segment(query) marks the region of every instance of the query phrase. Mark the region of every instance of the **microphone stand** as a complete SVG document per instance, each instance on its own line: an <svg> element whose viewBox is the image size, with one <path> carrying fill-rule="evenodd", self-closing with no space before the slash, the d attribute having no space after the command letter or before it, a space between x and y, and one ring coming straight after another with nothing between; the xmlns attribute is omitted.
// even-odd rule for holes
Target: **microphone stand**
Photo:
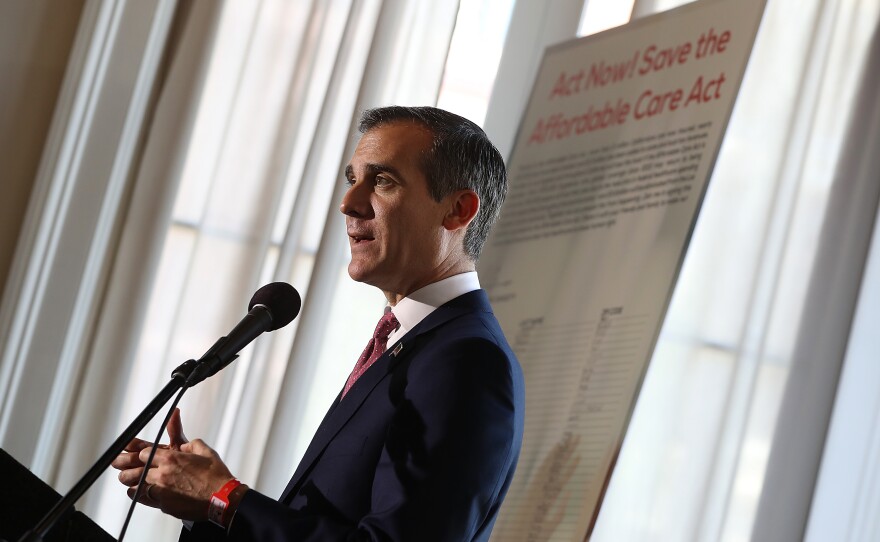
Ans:
<svg viewBox="0 0 880 542"><path fill-rule="evenodd" d="M195 360L191 359L183 363L172 372L171 380L130 424L86 473L68 492L43 518L37 525L19 538L18 542L39 542L58 521L92 485L119 454L124 451L125 447L147 424L174 395L179 390L187 385L187 380L197 364Z"/></svg>

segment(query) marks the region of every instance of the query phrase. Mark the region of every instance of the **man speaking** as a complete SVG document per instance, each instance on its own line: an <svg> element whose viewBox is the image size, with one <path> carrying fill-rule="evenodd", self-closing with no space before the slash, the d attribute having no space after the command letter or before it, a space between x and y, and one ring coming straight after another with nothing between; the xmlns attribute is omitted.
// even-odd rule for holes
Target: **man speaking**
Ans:
<svg viewBox="0 0 880 542"><path fill-rule="evenodd" d="M138 501L195 524L184 528L180 540L295 541L306 540L487 541L514 472L523 437L524 389L522 371L496 320L475 272L475 264L507 192L506 174L502 158L481 129L470 121L436 108L396 106L365 111L359 126L362 136L345 172L348 189L342 201L351 251L350 277L383 290L389 304L279 500L270 498L237 481L216 453L200 440L186 441L178 413L169 424L170 445L158 450ZM113 463L132 497L150 445L138 439Z"/></svg>

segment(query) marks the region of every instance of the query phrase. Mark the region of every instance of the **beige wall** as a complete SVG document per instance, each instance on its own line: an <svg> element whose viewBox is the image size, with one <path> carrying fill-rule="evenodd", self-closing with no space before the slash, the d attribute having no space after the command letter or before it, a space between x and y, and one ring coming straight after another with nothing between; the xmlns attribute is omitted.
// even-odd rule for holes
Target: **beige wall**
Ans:
<svg viewBox="0 0 880 542"><path fill-rule="evenodd" d="M78 23L85 0L0 0L0 286L5 284L32 188Z"/></svg>

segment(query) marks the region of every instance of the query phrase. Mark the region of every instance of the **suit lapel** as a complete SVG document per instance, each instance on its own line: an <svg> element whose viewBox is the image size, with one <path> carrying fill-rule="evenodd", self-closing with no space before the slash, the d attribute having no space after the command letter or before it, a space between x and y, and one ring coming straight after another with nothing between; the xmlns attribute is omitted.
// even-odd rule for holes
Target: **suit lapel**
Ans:
<svg viewBox="0 0 880 542"><path fill-rule="evenodd" d="M285 503L289 497L298 490L299 483L327 446L360 407L379 382L389 374L391 367L397 363L406 353L406 342L411 333L398 341L373 363L371 367L363 373L356 383L342 400L339 394L317 430L304 455L280 499ZM395 348L400 347L404 345L397 355L392 355Z"/></svg>
<svg viewBox="0 0 880 542"><path fill-rule="evenodd" d="M395 366L414 352L419 336L463 314L475 312L492 312L485 290L477 290L458 297L437 308L398 341L389 347L357 381L342 400L338 395L325 416L291 479L279 500L286 503L298 491L300 483L329 443L339 432L369 396L382 379L388 376Z"/></svg>

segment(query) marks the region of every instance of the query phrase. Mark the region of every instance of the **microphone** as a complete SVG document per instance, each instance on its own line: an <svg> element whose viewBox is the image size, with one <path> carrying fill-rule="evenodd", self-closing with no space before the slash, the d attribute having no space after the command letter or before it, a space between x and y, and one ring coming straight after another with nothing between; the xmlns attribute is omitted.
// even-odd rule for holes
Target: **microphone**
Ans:
<svg viewBox="0 0 880 542"><path fill-rule="evenodd" d="M249 312L232 330L229 334L221 338L199 359L186 381L185 386L190 387L215 374L238 357L238 352L263 332L276 330L289 324L299 313L301 306L300 294L289 284L284 282L273 282L262 287L255 292L248 305Z"/></svg>

